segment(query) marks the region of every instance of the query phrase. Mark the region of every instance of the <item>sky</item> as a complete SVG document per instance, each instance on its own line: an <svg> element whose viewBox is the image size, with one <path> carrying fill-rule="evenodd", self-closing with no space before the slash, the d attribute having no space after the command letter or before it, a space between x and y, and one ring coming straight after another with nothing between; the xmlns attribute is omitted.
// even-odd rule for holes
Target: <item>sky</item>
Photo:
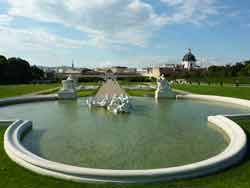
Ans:
<svg viewBox="0 0 250 188"><path fill-rule="evenodd" d="M77 67L123 66L138 67L155 66L165 63L179 63L190 47L202 66L214 64L226 64L249 59L250 55L250 0L129 0L0 0L0 54L10 57L20 57L26 59L32 64L47 66L70 66L73 60Z"/></svg>

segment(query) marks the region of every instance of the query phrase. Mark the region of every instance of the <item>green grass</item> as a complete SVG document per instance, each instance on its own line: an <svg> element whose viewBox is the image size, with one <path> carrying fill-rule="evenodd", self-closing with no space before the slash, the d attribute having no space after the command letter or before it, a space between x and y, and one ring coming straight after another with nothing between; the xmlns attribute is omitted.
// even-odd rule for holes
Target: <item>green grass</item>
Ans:
<svg viewBox="0 0 250 188"><path fill-rule="evenodd" d="M76 94L80 97L84 97L91 96L96 94L97 90L82 90L84 91L80 91Z"/></svg>
<svg viewBox="0 0 250 188"><path fill-rule="evenodd" d="M0 127L6 127L11 123L4 122L0 122Z"/></svg>
<svg viewBox="0 0 250 188"><path fill-rule="evenodd" d="M179 84L176 84L172 86L175 89L182 90L197 94L198 94L217 95L222 96L239 98L246 99L250 100L250 87L240 87L226 86L220 87L222 86L218 86L210 85L212 86L204 85L191 85L187 84L183 85Z"/></svg>
<svg viewBox="0 0 250 188"><path fill-rule="evenodd" d="M40 91L54 88L59 87L60 84L29 84L25 85L0 85L0 98L14 97L24 95L31 93Z"/></svg>
<svg viewBox="0 0 250 188"><path fill-rule="evenodd" d="M134 82L122 81L118 81L118 83L125 86L138 85L154 85L157 83L155 82Z"/></svg>
<svg viewBox="0 0 250 188"><path fill-rule="evenodd" d="M101 84L101 82L79 82L79 85L88 86L100 86Z"/></svg>
<svg viewBox="0 0 250 188"><path fill-rule="evenodd" d="M206 82L206 84L209 80L212 83L220 83L222 80L224 83L233 84L235 83L235 81L239 81L240 84L250 84L250 77L245 77L247 76L243 77L219 77L213 76L215 77L203 78L191 78L191 80L193 80L193 82L201 81L202 82Z"/></svg>
<svg viewBox="0 0 250 188"><path fill-rule="evenodd" d="M154 95L155 90L134 90L126 89L127 94L130 96L136 96L143 97L148 96L149 97L153 97Z"/></svg>
<svg viewBox="0 0 250 188"><path fill-rule="evenodd" d="M83 184L60 180L36 174L25 169L12 162L5 153L3 148L3 137L5 129L0 127L0 144L2 147L0 147L0 187L7 188L27 188L31 187L38 188L58 188L56 187L65 188L182 188L186 187L191 188L249 188L250 186L250 147L248 147L248 153L246 157L243 162L239 165L218 174L205 177L182 181L161 183L137 184L93 184L81 183ZM250 120L243 120L239 122L240 124L246 132L248 134L250 134Z"/></svg>

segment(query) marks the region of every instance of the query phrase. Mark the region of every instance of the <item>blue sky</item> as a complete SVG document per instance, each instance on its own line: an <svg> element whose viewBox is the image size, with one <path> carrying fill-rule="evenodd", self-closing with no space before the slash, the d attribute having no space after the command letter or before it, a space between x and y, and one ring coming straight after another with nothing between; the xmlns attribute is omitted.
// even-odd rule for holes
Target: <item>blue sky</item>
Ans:
<svg viewBox="0 0 250 188"><path fill-rule="evenodd" d="M21 0L0 0L0 53L8 57L15 56L25 58L33 64L48 66L71 65L72 58L78 67L88 67L118 65L123 65L141 67L166 63L179 63L189 47L203 65L230 63L250 58L250 4L249 0L123 0Z"/></svg>

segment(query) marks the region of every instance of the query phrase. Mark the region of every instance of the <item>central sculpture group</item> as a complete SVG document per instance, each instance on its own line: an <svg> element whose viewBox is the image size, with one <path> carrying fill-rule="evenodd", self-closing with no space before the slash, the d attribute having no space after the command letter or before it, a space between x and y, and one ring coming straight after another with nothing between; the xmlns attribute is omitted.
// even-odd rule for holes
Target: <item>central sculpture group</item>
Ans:
<svg viewBox="0 0 250 188"><path fill-rule="evenodd" d="M91 97L87 100L87 104L89 108L96 107L106 108L107 110L116 114L119 113L129 113L133 109L132 106L131 100L128 96L126 92L122 89L117 81L110 79L108 79L102 86L99 90L95 97ZM164 75L161 76L161 77L157 79L157 88L155 92L155 97L156 99L167 98L176 98L176 95L172 90L168 82L164 77ZM59 91L58 95L60 99L76 99L77 95L76 92L77 94L76 88L75 90L76 85L73 78L70 76L67 80L63 81L62 80L63 88Z"/></svg>
<svg viewBox="0 0 250 188"><path fill-rule="evenodd" d="M89 108L96 107L102 107L107 109L107 110L116 114L119 113L127 113L131 112L132 108L132 105L130 99L127 95L122 95L118 96L114 95L115 96L108 96L108 95L104 97L96 97L87 99L87 103L89 107Z"/></svg>

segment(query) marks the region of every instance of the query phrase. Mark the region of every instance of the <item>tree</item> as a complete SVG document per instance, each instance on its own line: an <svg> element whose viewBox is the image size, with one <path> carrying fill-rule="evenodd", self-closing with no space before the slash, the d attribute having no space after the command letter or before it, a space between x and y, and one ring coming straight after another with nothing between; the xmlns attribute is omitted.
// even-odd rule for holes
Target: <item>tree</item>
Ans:
<svg viewBox="0 0 250 188"><path fill-rule="evenodd" d="M4 82L3 74L5 70L5 67L7 63L8 62L6 57L1 55L0 56L0 83Z"/></svg>
<svg viewBox="0 0 250 188"><path fill-rule="evenodd" d="M27 83L31 81L32 79L31 69L29 64L27 61L20 58L9 58L7 63L4 69L3 76L4 82L6 82L8 84L12 84Z"/></svg>
<svg viewBox="0 0 250 188"><path fill-rule="evenodd" d="M239 62L236 63L236 64L231 67L232 68L232 72L231 76L235 77L238 76L239 76L240 70L241 72L244 68L244 64L243 64Z"/></svg>
<svg viewBox="0 0 250 188"><path fill-rule="evenodd" d="M6 57L1 55L0 56L0 64L6 64L8 62Z"/></svg>
<svg viewBox="0 0 250 188"><path fill-rule="evenodd" d="M36 66L32 66L31 69L32 79L35 80L42 80L44 77L44 71Z"/></svg>
<svg viewBox="0 0 250 188"><path fill-rule="evenodd" d="M3 84L15 84L28 83L32 81L33 79L38 80L40 80L44 78L44 71L35 66L30 66L29 62L23 59L14 57L8 59L3 56L0 56L0 83Z"/></svg>
<svg viewBox="0 0 250 188"><path fill-rule="evenodd" d="M249 76L250 74L250 62L249 64L245 64L245 67L241 69L240 73L239 71L240 76Z"/></svg>

